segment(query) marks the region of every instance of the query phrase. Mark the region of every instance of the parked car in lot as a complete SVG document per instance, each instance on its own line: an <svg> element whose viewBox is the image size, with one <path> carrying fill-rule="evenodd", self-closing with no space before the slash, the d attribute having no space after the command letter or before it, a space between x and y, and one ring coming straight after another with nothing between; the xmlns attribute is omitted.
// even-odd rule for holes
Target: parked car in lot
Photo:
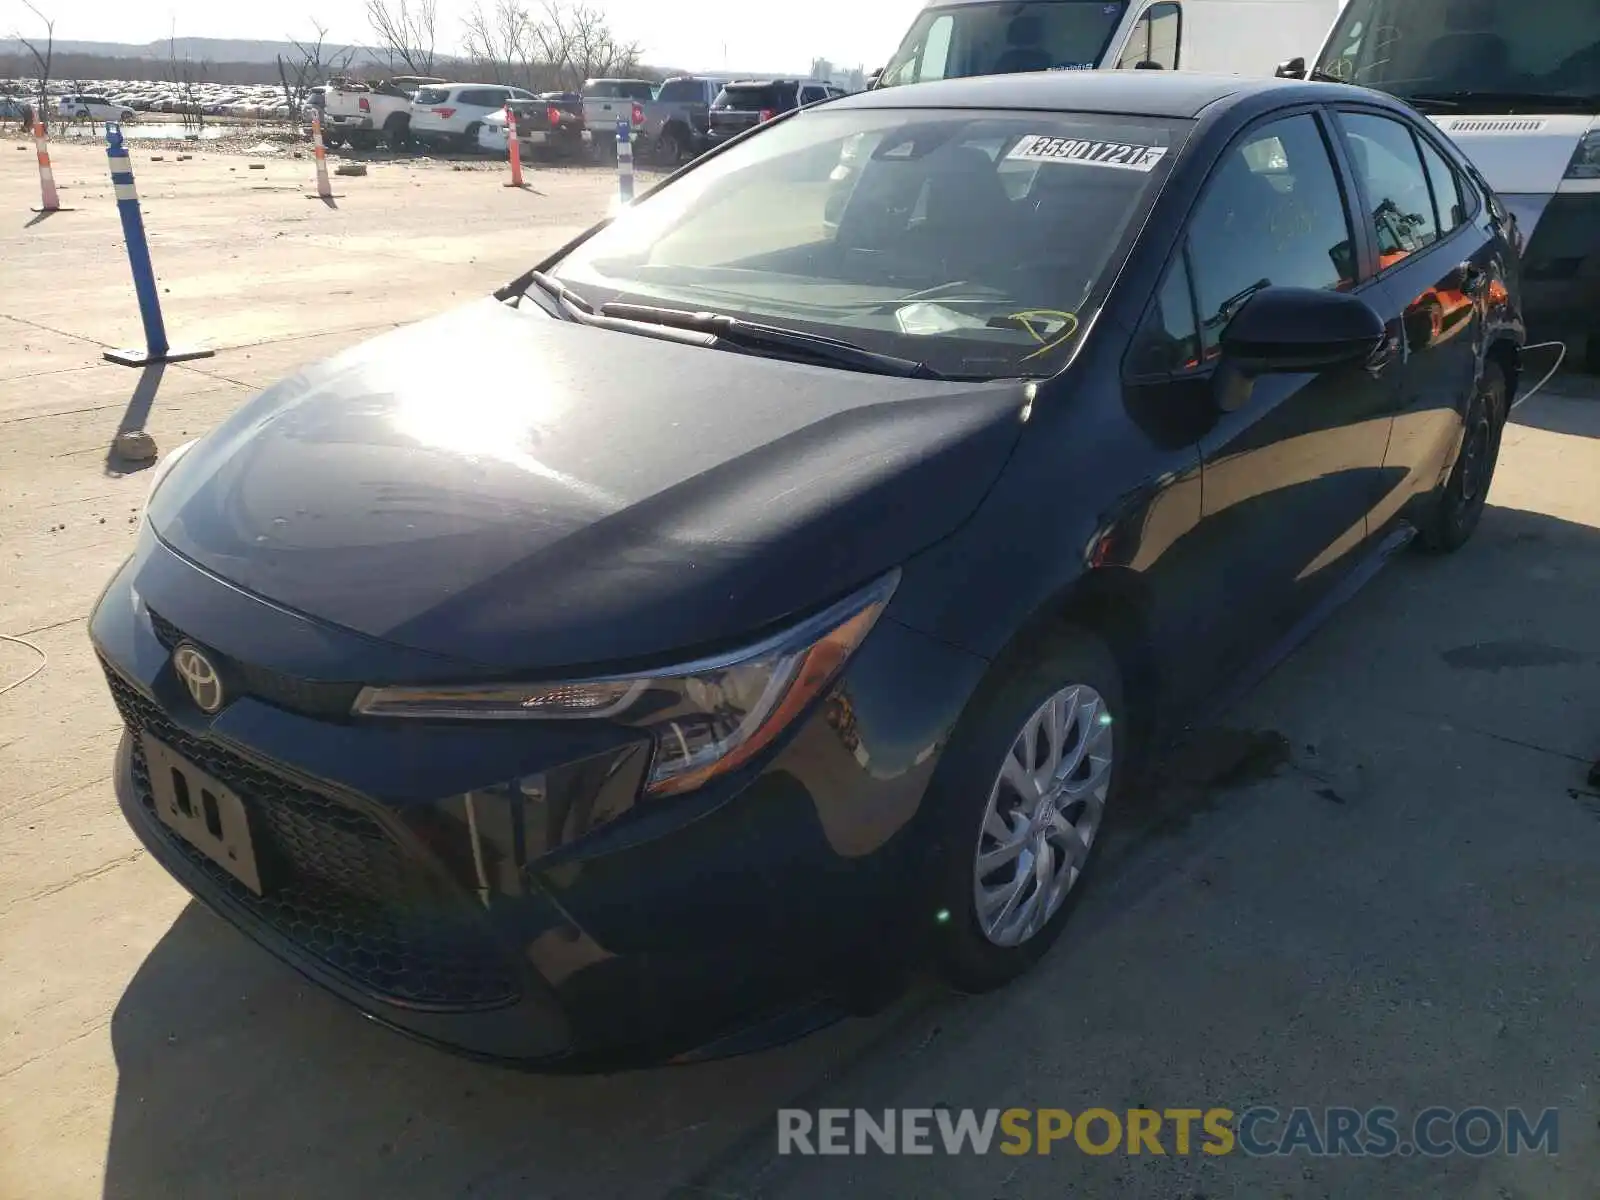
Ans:
<svg viewBox="0 0 1600 1200"><path fill-rule="evenodd" d="M445 81L428 77L398 76L375 83L344 79L331 80L324 90L323 110L324 140L331 147L347 140L355 150L371 149L383 141L392 149L400 149L409 142L413 98L421 88L443 85Z"/></svg>
<svg viewBox="0 0 1600 1200"><path fill-rule="evenodd" d="M415 139L426 144L461 148L476 146L480 126L492 113L503 113L508 99L531 100L535 96L524 89L502 85L474 84L452 84L426 87L418 91L412 102L410 132Z"/></svg>
<svg viewBox="0 0 1600 1200"><path fill-rule="evenodd" d="M709 119L710 107L729 79L725 77L701 76L685 76L666 79L657 91L654 100L641 103L644 115L641 142L657 160L673 166L708 149Z"/></svg>
<svg viewBox="0 0 1600 1200"><path fill-rule="evenodd" d="M108 97L98 94L68 94L60 97L58 104L58 113L61 117L116 122L130 122L136 120L137 114L133 109L125 105L113 103Z"/></svg>
<svg viewBox="0 0 1600 1200"><path fill-rule="evenodd" d="M545 93L532 100L513 100L509 107L516 123L520 145L524 154L569 157L581 157L589 150L592 140L590 132L586 127L581 96L570 93Z"/></svg>
<svg viewBox="0 0 1600 1200"><path fill-rule="evenodd" d="M654 98L655 86L650 80L601 78L586 80L581 91L586 126L594 137L597 148L610 155L615 153L616 129L619 121L628 120L634 139L638 140L645 126L644 106Z"/></svg>
<svg viewBox="0 0 1600 1200"><path fill-rule="evenodd" d="M773 79L769 80L743 80L728 83L718 94L709 109L707 147L719 145L757 125L771 120L794 109L845 95L844 90L821 80Z"/></svg>
<svg viewBox="0 0 1600 1200"><path fill-rule="evenodd" d="M1520 365L1520 283L1506 215L1474 167L1428 122L1391 97L1336 85L1162 72L1017 75L874 91L792 114L687 170L488 297L288 376L158 466L134 549L95 605L89 631L126 729L114 763L121 809L152 857L232 924L382 1023L479 1055L566 1066L705 1057L792 1035L846 1008L872 1008L928 961L962 990L991 990L1029 970L1057 938L1144 756L1301 638L1404 544L1457 550L1480 523ZM821 226L829 176L850 138L862 167L834 230ZM1443 291L1463 297L1440 325L1405 337L1411 311Z"/></svg>

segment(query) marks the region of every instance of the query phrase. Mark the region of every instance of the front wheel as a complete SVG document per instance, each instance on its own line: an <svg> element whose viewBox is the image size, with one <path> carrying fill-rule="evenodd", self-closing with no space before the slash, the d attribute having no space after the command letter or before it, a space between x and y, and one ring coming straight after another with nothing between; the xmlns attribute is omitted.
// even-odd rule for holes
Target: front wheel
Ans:
<svg viewBox="0 0 1600 1200"><path fill-rule="evenodd" d="M1054 943L1076 901L1109 812L1114 811L1127 752L1122 684L1116 661L1104 643L1088 633L1074 632L1056 637L985 684L953 737L930 800L939 806L941 829L940 961L945 977L958 991L983 992L1005 985L1031 968Z"/></svg>
<svg viewBox="0 0 1600 1200"><path fill-rule="evenodd" d="M1503 430L1509 409L1509 390L1506 372L1498 363L1489 363L1468 407L1462 446L1454 467L1430 515L1419 531L1418 545L1426 552L1440 554L1455 552L1469 540L1480 522L1497 464Z"/></svg>

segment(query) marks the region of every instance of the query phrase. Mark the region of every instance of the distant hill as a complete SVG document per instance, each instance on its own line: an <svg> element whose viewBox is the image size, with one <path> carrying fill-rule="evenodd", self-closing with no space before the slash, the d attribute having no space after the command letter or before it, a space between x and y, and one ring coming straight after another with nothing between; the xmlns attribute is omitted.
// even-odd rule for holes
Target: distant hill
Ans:
<svg viewBox="0 0 1600 1200"><path fill-rule="evenodd" d="M181 37L174 40L163 39L143 44L66 40L57 40L54 44L54 53L92 56L98 58L167 61L172 57L217 63L274 64L279 54L287 58L297 53L289 41ZM26 55L26 48L17 39L0 39L0 56ZM324 60L351 47L329 43L323 47ZM370 49L357 47L358 57L365 59L376 55Z"/></svg>

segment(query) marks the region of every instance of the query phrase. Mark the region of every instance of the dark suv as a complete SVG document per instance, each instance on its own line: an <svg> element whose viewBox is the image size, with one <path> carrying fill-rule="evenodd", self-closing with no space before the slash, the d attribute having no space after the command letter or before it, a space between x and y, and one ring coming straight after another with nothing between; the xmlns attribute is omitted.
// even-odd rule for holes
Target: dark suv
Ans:
<svg viewBox="0 0 1600 1200"><path fill-rule="evenodd" d="M712 103L709 114L708 144L714 147L751 128L788 111L844 95L844 90L822 80L769 79L740 81L726 84Z"/></svg>

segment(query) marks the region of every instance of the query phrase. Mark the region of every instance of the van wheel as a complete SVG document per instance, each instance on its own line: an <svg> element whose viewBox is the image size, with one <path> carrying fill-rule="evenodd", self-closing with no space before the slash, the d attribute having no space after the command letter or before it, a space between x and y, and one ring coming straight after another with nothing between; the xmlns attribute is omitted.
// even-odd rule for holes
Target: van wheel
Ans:
<svg viewBox="0 0 1600 1200"><path fill-rule="evenodd" d="M1121 677L1114 657L1102 640L1082 630L1057 635L1028 656L997 667L998 676L985 683L957 728L929 796L940 823L939 961L945 978L959 991L984 992L1003 986L1030 969L1053 945L1077 900L1108 815L1115 812L1129 752Z"/></svg>

